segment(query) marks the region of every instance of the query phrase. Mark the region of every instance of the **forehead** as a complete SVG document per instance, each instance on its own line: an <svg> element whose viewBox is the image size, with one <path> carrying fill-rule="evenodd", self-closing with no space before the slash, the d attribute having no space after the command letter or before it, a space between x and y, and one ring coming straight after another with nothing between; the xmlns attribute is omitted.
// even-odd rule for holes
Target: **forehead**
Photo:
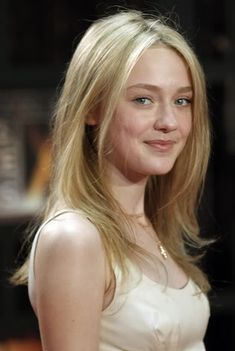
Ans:
<svg viewBox="0 0 235 351"><path fill-rule="evenodd" d="M188 68L183 58L174 50L170 48L161 46L147 49L139 59L133 68L127 80L126 86L127 88L133 85L140 84L138 83L149 85L156 85L162 87L187 86L191 86L191 80Z"/></svg>

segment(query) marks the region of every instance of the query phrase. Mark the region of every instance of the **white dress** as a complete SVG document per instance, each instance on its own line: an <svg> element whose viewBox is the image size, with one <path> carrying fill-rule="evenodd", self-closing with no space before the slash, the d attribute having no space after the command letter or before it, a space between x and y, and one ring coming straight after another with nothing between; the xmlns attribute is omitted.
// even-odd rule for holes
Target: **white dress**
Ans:
<svg viewBox="0 0 235 351"><path fill-rule="evenodd" d="M129 287L123 288L120 284L121 274L116 271L116 289L114 298L112 302L103 312L101 320L101 336L100 351L198 351L206 350L203 341L209 318L209 305L207 297L201 293L193 281L189 280L186 286L181 289L176 289L164 286L153 281L144 274L140 274L133 265L130 268L130 282Z"/></svg>
<svg viewBox="0 0 235 351"><path fill-rule="evenodd" d="M110 305L102 312L100 334L100 344L99 351L201 351L205 350L203 340L207 326L210 313L209 305L207 297L201 292L194 282L190 279L185 287L181 289L166 287L152 280L142 273L130 262L129 267L130 272L124 287L121 283L121 271L116 266L115 271L116 285L114 297ZM42 225L36 235L32 247L29 268L29 296L32 306L35 307L36 294L34 276L33 264L36 246ZM49 221L48 219L43 226Z"/></svg>

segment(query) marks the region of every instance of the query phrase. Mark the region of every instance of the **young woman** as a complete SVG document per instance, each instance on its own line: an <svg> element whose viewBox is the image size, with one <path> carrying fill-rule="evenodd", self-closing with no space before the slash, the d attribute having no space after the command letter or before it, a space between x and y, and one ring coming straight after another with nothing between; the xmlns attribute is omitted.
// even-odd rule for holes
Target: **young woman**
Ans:
<svg viewBox="0 0 235 351"><path fill-rule="evenodd" d="M197 266L191 248L201 248L205 243L200 239L196 212L207 167L210 145L210 138L204 76L194 53L183 37L176 31L160 20L134 11L126 11L97 21L88 30L80 42L70 63L55 115L53 134L53 171L47 208L44 220L35 237L31 251L30 258L14 277L17 283L28 281L30 301L39 320L43 351L88 351L141 350L199 351L205 349L203 340L209 317L209 307L206 293L210 287L205 276Z"/></svg>

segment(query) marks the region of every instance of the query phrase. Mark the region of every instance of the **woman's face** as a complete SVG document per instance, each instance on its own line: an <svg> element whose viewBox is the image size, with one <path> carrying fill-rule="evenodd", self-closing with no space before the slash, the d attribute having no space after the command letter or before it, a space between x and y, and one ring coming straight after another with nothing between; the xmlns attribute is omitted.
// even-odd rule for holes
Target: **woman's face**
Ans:
<svg viewBox="0 0 235 351"><path fill-rule="evenodd" d="M164 47L159 47L148 49L142 56L134 67L128 79L122 96L117 106L108 136L108 142L111 147L111 151L106 157L112 168L126 177L131 180L139 180L150 175L163 175L169 172L172 168L177 158L184 147L190 132L192 123L192 86L190 76L186 66L182 58L174 50Z"/></svg>

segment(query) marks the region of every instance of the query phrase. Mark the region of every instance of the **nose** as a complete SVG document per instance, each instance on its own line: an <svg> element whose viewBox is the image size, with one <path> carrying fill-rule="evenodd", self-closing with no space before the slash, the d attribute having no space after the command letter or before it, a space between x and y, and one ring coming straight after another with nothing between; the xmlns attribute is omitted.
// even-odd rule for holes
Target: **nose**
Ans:
<svg viewBox="0 0 235 351"><path fill-rule="evenodd" d="M154 124L154 129L159 130L165 133L167 133L173 131L177 128L177 121L174 109L171 105L166 103L162 103L162 104L158 106L158 110L156 116Z"/></svg>

